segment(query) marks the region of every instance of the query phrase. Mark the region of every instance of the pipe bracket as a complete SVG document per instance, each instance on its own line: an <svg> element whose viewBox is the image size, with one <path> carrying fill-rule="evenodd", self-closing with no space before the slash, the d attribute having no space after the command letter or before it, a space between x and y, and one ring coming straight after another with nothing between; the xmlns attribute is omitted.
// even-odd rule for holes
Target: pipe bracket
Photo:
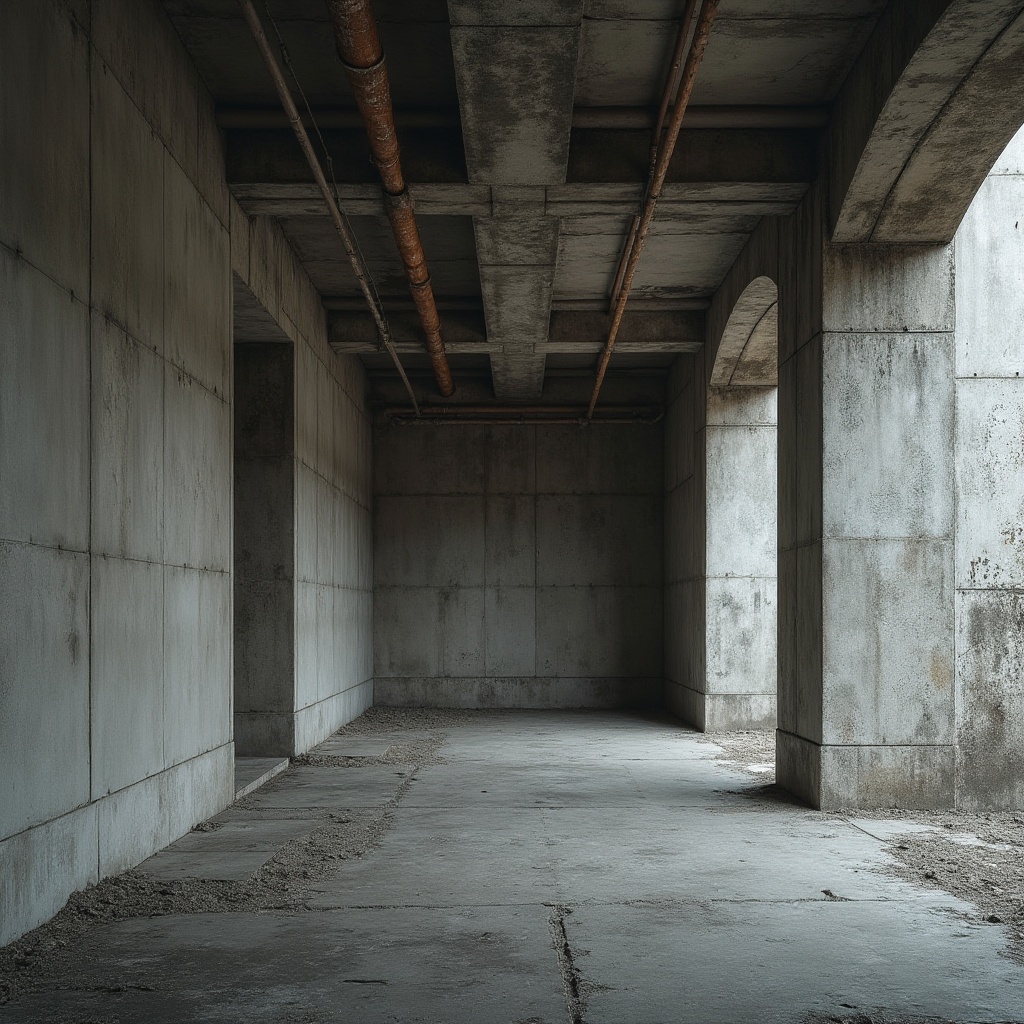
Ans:
<svg viewBox="0 0 1024 1024"><path fill-rule="evenodd" d="M352 65L342 59L341 62L347 73L360 76L371 76L376 74L385 68L385 55L383 50L378 60L373 64L366 67L360 67Z"/></svg>
<svg viewBox="0 0 1024 1024"><path fill-rule="evenodd" d="M404 189L401 193L396 193L384 192L384 203L385 207L388 211L395 210L414 210L414 204L408 189Z"/></svg>

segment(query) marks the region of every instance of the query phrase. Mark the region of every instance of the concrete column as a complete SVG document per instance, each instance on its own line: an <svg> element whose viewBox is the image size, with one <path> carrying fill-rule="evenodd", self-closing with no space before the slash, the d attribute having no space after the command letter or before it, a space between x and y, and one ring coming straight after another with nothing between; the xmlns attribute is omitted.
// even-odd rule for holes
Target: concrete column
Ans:
<svg viewBox="0 0 1024 1024"><path fill-rule="evenodd" d="M779 506L779 692L778 775L781 784L815 806L951 806L954 799L953 591L954 285L953 246L832 246L825 241L817 194L814 190L787 226L780 253Z"/></svg>

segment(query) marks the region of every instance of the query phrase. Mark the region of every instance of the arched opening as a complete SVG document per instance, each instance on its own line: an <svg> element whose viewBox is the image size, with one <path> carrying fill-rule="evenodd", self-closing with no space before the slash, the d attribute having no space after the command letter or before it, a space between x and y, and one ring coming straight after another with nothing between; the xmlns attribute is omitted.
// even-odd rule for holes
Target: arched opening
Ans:
<svg viewBox="0 0 1024 1024"><path fill-rule="evenodd" d="M777 479L778 291L773 279L759 275L745 287L730 312L709 368L702 355L678 362L672 381L666 431L666 705L674 714L709 733L775 728L777 699Z"/></svg>
<svg viewBox="0 0 1024 1024"><path fill-rule="evenodd" d="M1014 6L947 4L924 6L912 0L897 0L886 8L835 103L831 131L832 158L829 173L831 239L836 242L946 243L953 237L975 193L1020 125L1019 69L1024 52L1024 14Z"/></svg>
<svg viewBox="0 0 1024 1024"><path fill-rule="evenodd" d="M706 522L705 565L706 653L707 731L774 728L776 723L777 647L777 387L778 383L777 288L769 277L758 277L745 288L728 319L711 371L707 393L705 438L706 478L705 508Z"/></svg>

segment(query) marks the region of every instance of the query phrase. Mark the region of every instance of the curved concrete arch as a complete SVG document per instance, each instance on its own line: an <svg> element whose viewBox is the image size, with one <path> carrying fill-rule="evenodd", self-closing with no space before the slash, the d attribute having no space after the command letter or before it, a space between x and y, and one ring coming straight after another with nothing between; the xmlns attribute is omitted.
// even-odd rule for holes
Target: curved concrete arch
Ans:
<svg viewBox="0 0 1024 1024"><path fill-rule="evenodd" d="M981 183L1024 120L1024 4L1019 0L954 0L943 3L898 0L887 8L835 104L831 133L832 168L830 178L832 240L842 242L949 243Z"/></svg>
<svg viewBox="0 0 1024 1024"><path fill-rule="evenodd" d="M753 279L740 294L728 318L718 346L710 378L712 387L747 386L772 386L778 384L778 288L770 277L761 275Z"/></svg>

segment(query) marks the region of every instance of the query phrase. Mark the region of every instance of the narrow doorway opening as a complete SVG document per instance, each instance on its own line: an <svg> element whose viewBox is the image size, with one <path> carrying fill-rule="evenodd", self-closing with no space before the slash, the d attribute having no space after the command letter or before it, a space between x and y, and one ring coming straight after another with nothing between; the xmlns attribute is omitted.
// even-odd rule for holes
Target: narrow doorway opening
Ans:
<svg viewBox="0 0 1024 1024"><path fill-rule="evenodd" d="M242 792L292 753L294 690L294 465L295 401L294 346L240 282L235 279L233 488L234 492L234 660L233 713L236 762L236 791Z"/></svg>
<svg viewBox="0 0 1024 1024"><path fill-rule="evenodd" d="M727 323L710 377L706 409L706 561L705 565L707 732L738 732L737 754L749 767L774 780L778 679L778 291L774 280L759 276L742 292Z"/></svg>

